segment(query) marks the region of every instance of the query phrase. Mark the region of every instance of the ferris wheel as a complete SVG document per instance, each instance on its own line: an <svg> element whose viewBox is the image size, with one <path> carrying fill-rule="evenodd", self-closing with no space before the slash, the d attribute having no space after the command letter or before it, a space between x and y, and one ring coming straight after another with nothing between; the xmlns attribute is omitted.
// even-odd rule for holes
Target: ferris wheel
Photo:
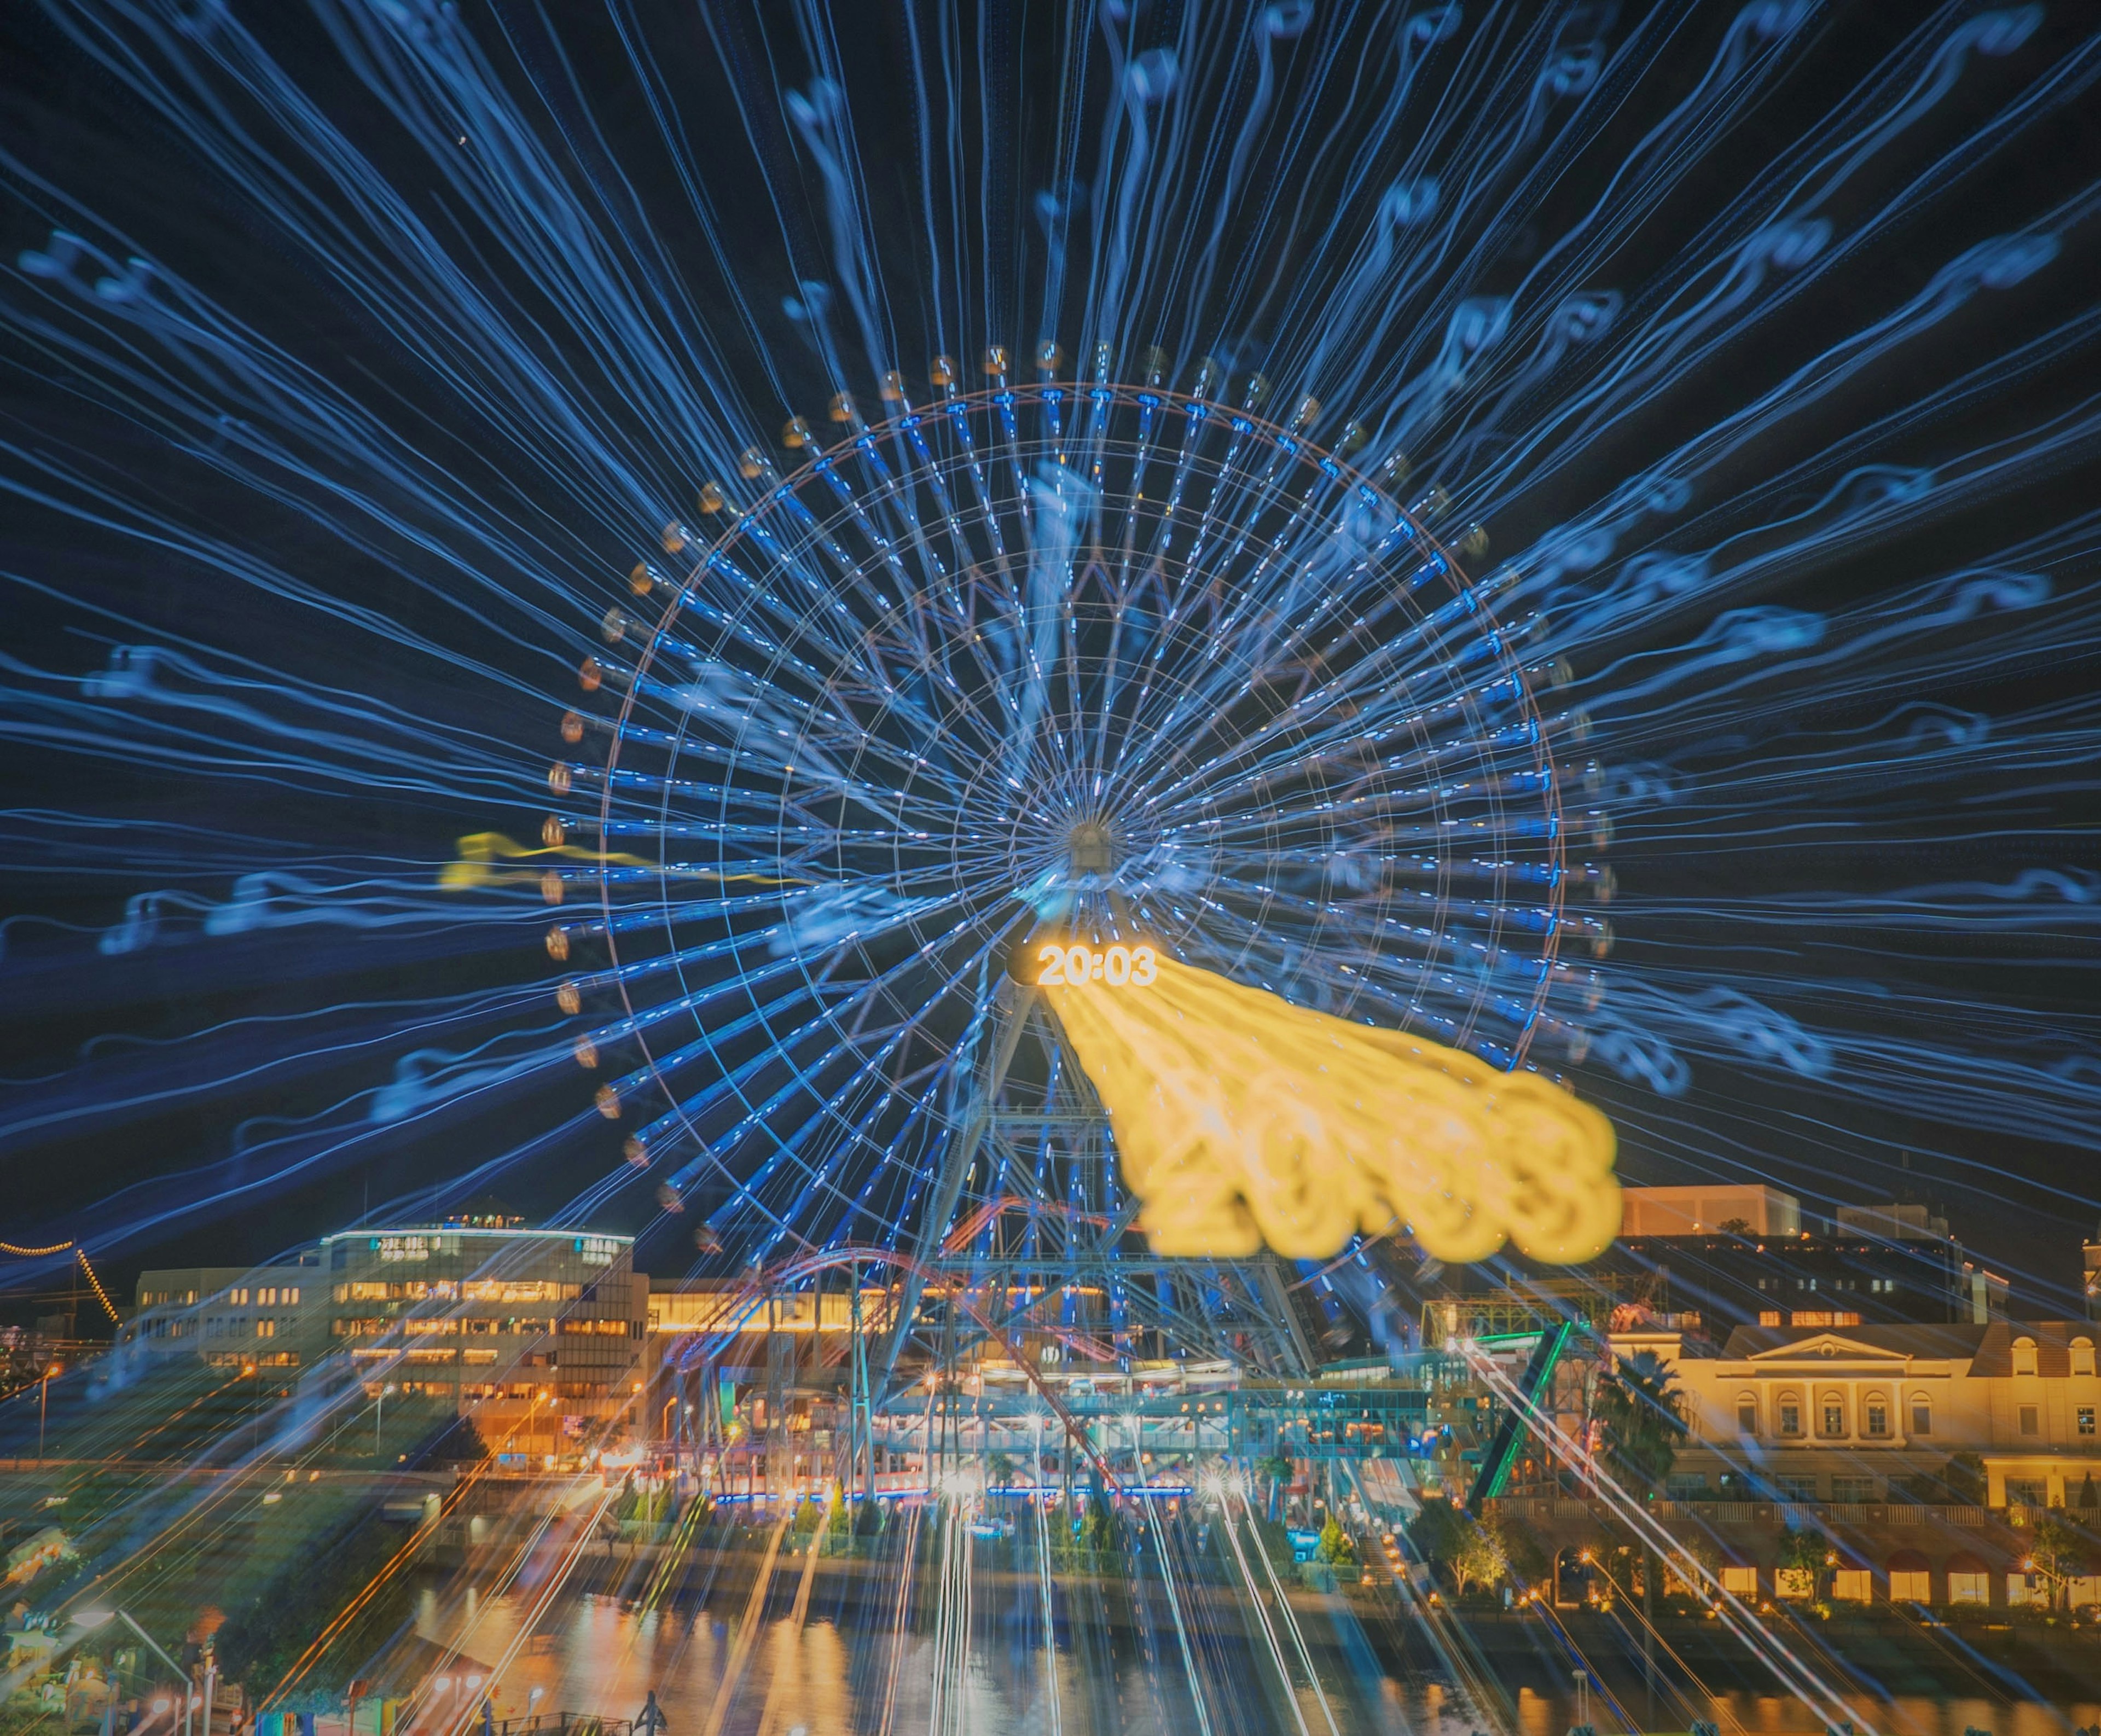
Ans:
<svg viewBox="0 0 2101 1736"><path fill-rule="evenodd" d="M579 675L587 698L565 718L546 837L593 846L597 910L551 931L566 1008L592 1017L577 1053L604 1073L599 1107L630 1128L626 1150L745 1255L900 1240L963 1217L993 1235L1005 1201L1127 1225L1126 1189L1055 1133L1095 1099L1041 992L1061 966L1112 989L1165 967L1376 1033L1415 1037L1488 1073L1530 1077L1581 1040L1549 1003L1570 989L1568 892L1599 871L1573 865L1554 721L1541 715L1523 623L1497 615L1498 580L1474 581L1395 491L1404 465L1363 470L1287 423L1216 400L1208 372L1192 394L1117 383L1011 383L995 351L989 390L964 394L943 360L932 404L910 405L891 375L879 423L835 400L836 444L791 421L792 473L749 450L738 482L703 488L697 522L670 523ZM984 1129L1018 1093L1033 1098L1041 1124L997 1158Z"/></svg>

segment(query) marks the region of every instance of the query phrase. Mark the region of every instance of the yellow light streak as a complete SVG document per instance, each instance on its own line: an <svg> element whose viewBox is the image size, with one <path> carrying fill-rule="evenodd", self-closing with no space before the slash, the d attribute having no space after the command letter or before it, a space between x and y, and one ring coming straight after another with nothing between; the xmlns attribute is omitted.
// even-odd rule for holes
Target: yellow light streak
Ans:
<svg viewBox="0 0 2101 1736"><path fill-rule="evenodd" d="M1170 1257L1245 1257L1266 1245L1291 1258L1326 1258L1359 1231L1373 1235L1403 1224L1433 1257L1456 1261L1483 1260L1509 1241L1533 1257L1561 1265L1590 1259L1610 1244L1621 1222L1612 1126L1603 1114L1539 1075L1505 1072L1474 1057L1417 1036L1343 1021L1176 961L1161 950L1157 982L1144 989L1050 985L1041 989L1110 1115L1126 1181L1143 1203L1139 1221L1156 1252Z"/></svg>
<svg viewBox="0 0 2101 1736"><path fill-rule="evenodd" d="M662 866L670 878L777 886L806 886L815 883L806 879L721 872L677 865L661 865L634 854L603 851L568 843L542 846L523 844L500 833L487 832L467 835L456 841L458 859L441 867L437 884L440 890L466 891L508 885L532 883L542 877L529 870L506 871L501 864L548 859L591 864L643 867Z"/></svg>
<svg viewBox="0 0 2101 1736"><path fill-rule="evenodd" d="M464 836L456 841L460 859L443 866L437 882L442 890L470 890L510 883L533 877L507 873L493 864L547 857L595 864L612 864L630 866L648 866L645 859L630 855L604 852L567 843L544 847L523 845L502 833L485 832Z"/></svg>

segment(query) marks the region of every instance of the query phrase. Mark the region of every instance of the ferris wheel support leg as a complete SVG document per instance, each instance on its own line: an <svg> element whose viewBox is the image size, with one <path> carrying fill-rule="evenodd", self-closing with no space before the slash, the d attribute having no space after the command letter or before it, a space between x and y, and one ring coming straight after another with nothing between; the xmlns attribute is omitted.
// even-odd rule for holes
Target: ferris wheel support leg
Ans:
<svg viewBox="0 0 2101 1736"><path fill-rule="evenodd" d="M952 1144L940 1177L922 1220L913 1266L905 1274L896 1314L882 1350L872 1387L879 1406L891 1396L896 1365L913 1329L924 1283L919 1265L937 1257L966 1177L990 1129L993 1106L1024 1031L1037 992L1003 977L995 992L993 1017L998 1026L997 1044L962 1120L961 1136Z"/></svg>

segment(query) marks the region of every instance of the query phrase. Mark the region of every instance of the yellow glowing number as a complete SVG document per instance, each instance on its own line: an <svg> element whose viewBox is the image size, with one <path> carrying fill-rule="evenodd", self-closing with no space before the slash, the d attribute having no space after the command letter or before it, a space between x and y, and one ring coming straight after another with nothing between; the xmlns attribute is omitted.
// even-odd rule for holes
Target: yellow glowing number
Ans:
<svg viewBox="0 0 2101 1736"><path fill-rule="evenodd" d="M1405 1229L1426 1252L1448 1261L1485 1260L1507 1241L1541 1261L1565 1265L1591 1259L1612 1242L1621 1223L1614 1130L1606 1117L1549 1079L1528 1071L1506 1071L1471 1054L1407 1033L1347 1021L1140 948L1058 946L1041 948L1042 996L1110 1116L1124 1179L1142 1203L1139 1222L1156 1254L1241 1258L1265 1245L1291 1258L1329 1258L1356 1235ZM1150 989L1146 994L1085 992L1093 984Z"/></svg>
<svg viewBox="0 0 2101 1736"><path fill-rule="evenodd" d="M1083 987L1100 982L1113 987L1150 986L1158 979L1158 961L1154 949L1149 946L1127 947L1120 943L1110 946L1105 952L1097 952L1082 943L1068 946L1046 943L1037 949L1038 971L1035 983L1045 987Z"/></svg>

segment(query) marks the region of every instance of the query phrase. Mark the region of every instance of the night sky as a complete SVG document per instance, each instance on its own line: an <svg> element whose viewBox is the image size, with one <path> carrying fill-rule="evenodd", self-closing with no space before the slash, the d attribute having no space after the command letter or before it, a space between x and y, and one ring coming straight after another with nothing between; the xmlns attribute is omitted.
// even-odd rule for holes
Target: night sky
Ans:
<svg viewBox="0 0 2101 1736"><path fill-rule="evenodd" d="M338 477L283 470L271 494L228 474L143 403L154 368L145 339L127 403L73 353L30 341L42 286L11 263L0 273L0 1230L11 1241L83 1240L113 1291L148 1265L250 1261L343 1225L497 1203L537 1221L618 1166L623 1129L590 1113L596 1078L546 1068L394 1123L374 1119L405 1057L522 1031L560 1035L530 889L481 896L468 923L431 890L471 833L536 839L558 718L576 697L573 669L647 527L568 511L549 480L515 464L421 360L205 157L193 137L149 113L68 33L71 11L15 7L0 15L0 260L42 247L67 212L92 221L296 360L353 393L452 485L524 526L578 602L536 632L523 611L494 619L457 581L476 551L400 477L374 475L395 515L387 536L347 541L313 510ZM1768 1004L1864 1043L2019 1061L2063 1082L2048 1135L1922 1093L1909 1113L1749 1045L1736 1062L1701 1056L1682 1095L1590 1062L1571 1069L1617 1123L1632 1182L1768 1178L1816 1211L1894 1195L1944 1208L1965 1243L2016 1279L2016 1307L2041 1315L2076 1308L2080 1241L2097 1223L2094 910L2101 906L2091 555L2072 547L2050 571L2062 631L2018 658L1988 655L2002 618L1988 612L1728 695L1630 718L1613 746L1612 970L1678 992L1714 978L1761 983ZM1698 510L1744 560L1794 536L1838 473L1796 466L1862 431L1851 487L1909 487L1900 521L1825 555L1776 559L1730 607L1899 614L1928 576L2004 565L2006 550L2093 510L2098 470L2083 435L1974 488L1943 479L1997 444L2083 411L2100 374L2090 336L2046 366L2024 366L2019 347L2096 311L2101 223L2066 224L2050 268L1976 298L1703 484ZM578 192L656 227L731 388L771 431L788 414L820 418L831 389L822 360L781 307L800 280L827 276L825 215L781 95L809 77L808 56L785 8L621 7L648 38L732 249L715 258L686 219L687 197L606 18L589 9L464 5L458 15L544 136L565 139ZM1870 243L1770 318L1749 303L1731 342L1487 520L1497 557L1515 556L1802 359L1886 313L1968 248L2086 194L2101 173L2091 93L2040 117L1958 183L1913 186L2025 90L2086 51L2091 18L2063 6L2012 52L1976 58L1922 123L1834 195L1829 220L1840 236L1895 202ZM1033 192L1055 181L1059 8L997 7L966 39L989 72L962 108L962 148L986 153L971 342L1028 343L1044 267ZM232 9L520 322L538 322L540 357L689 495L697 462L628 402L342 61L303 5ZM1723 156L1687 176L1602 267L1632 318L1654 309L1666 265L1745 183L1743 165L1779 160L1915 21L1907 8L1840 5L1820 17ZM920 146L901 11L844 7L836 21L901 367L922 378L933 298L911 165ZM1472 288L1515 287L1670 105L1696 89L1732 10L1631 7L1608 34L1653 33L1643 69L1549 192L1478 226ZM1745 769L1803 751L2056 715L1885 798L1823 800L1797 773L1763 789ZM66 709L119 647L159 645L179 663L165 678L208 700L153 731ZM210 930L203 912L254 872L303 877L399 919ZM2027 898L1952 897L1949 912L1873 937L1871 954L1801 899L2029 885ZM245 550L306 589L238 581L173 539L131 537L57 508L94 486L123 510ZM1577 676L1639 678L1703 623L1624 620L1568 654ZM638 1175L593 1208L595 1227L644 1234L639 1265L682 1270L697 1213L666 1220ZM1266 250L1277 284L1332 273L1322 227L1333 183L1287 189L1304 223L1235 239ZM1373 88L1289 62L1277 95L1295 126L1361 125ZM292 159L299 143L266 115L236 108L259 155ZM486 1004L480 1036L422 1029L431 1009ZM321 742L289 743L255 717L374 745L351 757ZM491 769L453 776L426 744L470 742ZM1288 316L1281 289L1241 337L1251 358ZM105 940L157 893L148 942L113 952ZM55 1268L13 1267L15 1314ZM1928 383L1977 385L1915 417ZM1347 16L1369 43L1392 20L1375 8ZM61 489L42 466L62 454L77 480ZM1179 11L1140 13L1160 41Z"/></svg>

